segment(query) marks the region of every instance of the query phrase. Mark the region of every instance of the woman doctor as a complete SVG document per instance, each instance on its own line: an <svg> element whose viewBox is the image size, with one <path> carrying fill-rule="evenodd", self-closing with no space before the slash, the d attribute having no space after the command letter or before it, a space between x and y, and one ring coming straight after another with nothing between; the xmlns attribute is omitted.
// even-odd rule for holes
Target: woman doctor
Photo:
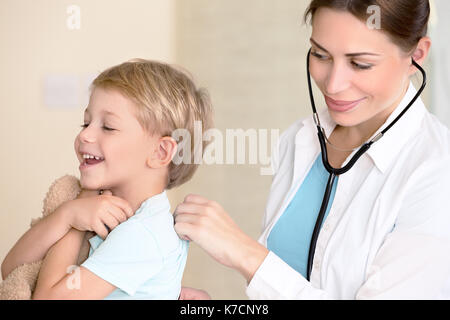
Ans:
<svg viewBox="0 0 450 320"><path fill-rule="evenodd" d="M329 175L322 162L321 150L313 117L299 120L283 133L272 155L273 178L263 223L263 232L258 242L243 233L219 204L198 195L188 195L175 211L175 229L181 237L194 241L219 262L240 272L249 283L246 292L250 299L420 299L450 298L450 210L447 203L450 195L450 131L428 112L420 97L393 127L362 156L348 172L336 177L314 251L310 276L307 267L311 238ZM312 25L310 73L328 105L318 115L327 139L326 148L330 165L335 168L343 167L364 143L372 139L395 119L417 94L409 79L418 72L411 60L422 66L429 52L432 41L426 36L430 9L429 0L312 0L305 14L305 22L310 16ZM369 5L376 5L381 19L380 29L368 27Z"/></svg>

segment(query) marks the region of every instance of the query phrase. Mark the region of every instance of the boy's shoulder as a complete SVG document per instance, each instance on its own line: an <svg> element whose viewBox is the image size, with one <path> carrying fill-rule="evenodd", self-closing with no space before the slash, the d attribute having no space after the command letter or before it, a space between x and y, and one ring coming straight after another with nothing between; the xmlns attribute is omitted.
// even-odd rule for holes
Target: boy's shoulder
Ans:
<svg viewBox="0 0 450 320"><path fill-rule="evenodd" d="M145 208L138 213L134 215L124 222L122 223L134 223L142 225L146 229L152 232L156 232L158 230L162 228L169 227L173 227L173 216L170 211L170 207L166 208L162 208L158 210L151 208Z"/></svg>
<svg viewBox="0 0 450 320"><path fill-rule="evenodd" d="M163 252L170 251L179 246L181 240L175 231L174 226L174 221L173 216L169 209L164 210L160 210L156 212L151 212L151 210L144 211L130 218L121 224L135 224L132 230L140 230L143 238L149 237L153 241L155 241ZM124 230L129 229L125 227Z"/></svg>

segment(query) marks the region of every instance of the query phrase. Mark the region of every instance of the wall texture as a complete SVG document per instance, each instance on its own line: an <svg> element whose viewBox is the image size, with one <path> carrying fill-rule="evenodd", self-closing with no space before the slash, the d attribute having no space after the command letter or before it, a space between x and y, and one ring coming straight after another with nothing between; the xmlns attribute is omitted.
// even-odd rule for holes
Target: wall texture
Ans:
<svg viewBox="0 0 450 320"><path fill-rule="evenodd" d="M176 61L192 72L198 83L209 88L214 106L216 127L225 135L227 129L262 129L283 131L296 119L303 117L309 113L309 103L305 94L306 83L304 65L304 60L309 40L307 27L301 25L301 20L307 1L284 0L280 1L240 0L192 0L188 1L178 0L176 8ZM260 174L261 162L250 164L248 154L244 164L204 165L192 181L178 190L179 198L189 192L198 193L220 203L243 230L256 239L259 235L271 178ZM245 299L245 280L236 272L219 265L192 243L185 278L185 284L205 289L216 299Z"/></svg>
<svg viewBox="0 0 450 320"><path fill-rule="evenodd" d="M135 57L142 57L174 62L174 0L135 0L131 1L85 0L70 1L66 0L2 0L0 6L0 118L2 122L0 133L1 166L0 170L1 184L0 201L2 205L0 216L0 256L1 262L11 247L27 229L32 218L40 216L44 197L52 181L65 174L79 176L78 163L74 150L73 143L83 121L83 111L86 106L86 89L89 79L107 67ZM56 89L56 100L49 104L45 92L45 83L50 78L66 79L69 90L58 98ZM67 12L67 7L76 4L80 10L80 29L70 29L66 23L72 14Z"/></svg>

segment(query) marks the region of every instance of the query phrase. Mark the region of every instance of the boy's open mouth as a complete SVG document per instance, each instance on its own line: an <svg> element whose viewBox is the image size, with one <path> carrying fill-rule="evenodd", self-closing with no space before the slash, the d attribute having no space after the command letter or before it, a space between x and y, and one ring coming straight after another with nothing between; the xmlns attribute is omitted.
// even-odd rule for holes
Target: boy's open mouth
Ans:
<svg viewBox="0 0 450 320"><path fill-rule="evenodd" d="M85 159L84 163L88 165L92 165L97 164L105 160L89 159Z"/></svg>
<svg viewBox="0 0 450 320"><path fill-rule="evenodd" d="M104 159L103 157L95 156L88 154L82 154L84 161L81 165L80 168L82 167L86 167L90 166L95 165L103 161L104 161Z"/></svg>

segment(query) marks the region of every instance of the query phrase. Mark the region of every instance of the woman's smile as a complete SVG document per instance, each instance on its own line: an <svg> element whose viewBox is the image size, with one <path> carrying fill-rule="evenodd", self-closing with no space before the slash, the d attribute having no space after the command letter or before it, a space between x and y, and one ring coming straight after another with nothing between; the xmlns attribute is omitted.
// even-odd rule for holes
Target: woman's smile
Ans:
<svg viewBox="0 0 450 320"><path fill-rule="evenodd" d="M325 100L328 106L332 111L339 112L345 112L352 111L358 106L359 106L362 101L366 99L367 98L358 99L360 100L350 101L341 101L335 100L325 95Z"/></svg>

